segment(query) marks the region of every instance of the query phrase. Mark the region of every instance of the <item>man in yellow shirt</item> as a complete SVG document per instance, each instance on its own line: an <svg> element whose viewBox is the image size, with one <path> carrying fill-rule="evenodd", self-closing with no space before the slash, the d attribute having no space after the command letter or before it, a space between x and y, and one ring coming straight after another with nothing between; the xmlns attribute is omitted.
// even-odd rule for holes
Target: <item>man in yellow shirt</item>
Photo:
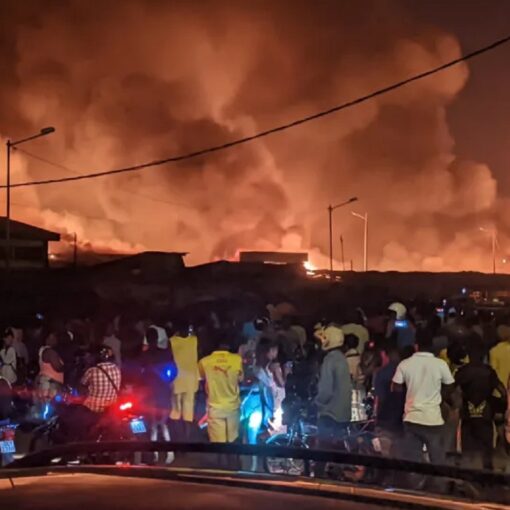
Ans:
<svg viewBox="0 0 510 510"><path fill-rule="evenodd" d="M177 333L170 338L170 343L174 359L179 373L173 383L172 398L172 408L170 414L171 420L184 420L184 439L189 440L191 432L191 426L194 416L195 396L198 389L199 380L198 367L198 340L196 336L191 334L185 325L178 328Z"/></svg>
<svg viewBox="0 0 510 510"><path fill-rule="evenodd" d="M240 395L239 384L243 376L242 359L239 355L228 352L228 344L221 342L216 351L199 361L199 371L201 376L206 382L208 413L208 434L211 442L226 443L234 442L239 437L240 409Z"/></svg>
<svg viewBox="0 0 510 510"><path fill-rule="evenodd" d="M489 357L491 367L494 369L499 379L506 388L508 385L510 374L510 326L506 325L500 325L497 329L497 334L500 341L497 345L490 350Z"/></svg>

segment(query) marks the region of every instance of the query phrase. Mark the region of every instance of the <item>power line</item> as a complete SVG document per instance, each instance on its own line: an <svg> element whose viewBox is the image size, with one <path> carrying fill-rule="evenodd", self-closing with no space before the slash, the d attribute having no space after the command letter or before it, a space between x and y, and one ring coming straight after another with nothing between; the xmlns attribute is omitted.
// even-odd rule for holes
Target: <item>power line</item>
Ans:
<svg viewBox="0 0 510 510"><path fill-rule="evenodd" d="M40 180L11 184L11 188L62 183L96 178L137 171L144 169L182 161L213 153L269 136L318 119L362 103L442 71L487 52L495 49L500 46L510 42L510 35L508 35L472 52L468 53L446 63L372 92L368 94L327 109L249 136L241 138L222 144L167 158L121 168L105 171L101 171L69 177ZM1 188L7 188L4 184Z"/></svg>
<svg viewBox="0 0 510 510"><path fill-rule="evenodd" d="M15 150L20 152L30 158L41 162L53 167L60 169L78 176L83 175L78 172L60 163L55 162L18 147L15 147ZM113 191L119 191L123 193L139 196L152 201L190 209L198 209L190 205L178 202L170 201L156 197L154 197L135 191L125 189L121 187L116 187Z"/></svg>

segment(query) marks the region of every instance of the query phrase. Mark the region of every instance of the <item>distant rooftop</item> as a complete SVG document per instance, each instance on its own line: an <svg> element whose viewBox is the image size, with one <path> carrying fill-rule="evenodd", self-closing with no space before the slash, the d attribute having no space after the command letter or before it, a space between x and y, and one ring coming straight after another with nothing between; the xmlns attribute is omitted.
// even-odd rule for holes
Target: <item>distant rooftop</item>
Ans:
<svg viewBox="0 0 510 510"><path fill-rule="evenodd" d="M45 241L60 241L60 234L53 232L31 225L10 219L11 237L13 239L34 240ZM6 217L0 217L0 238L5 237L6 233L7 219Z"/></svg>
<svg viewBox="0 0 510 510"><path fill-rule="evenodd" d="M308 260L308 254L305 252L281 252L259 251L244 251L240 253L240 262L251 262L273 264L302 264Z"/></svg>

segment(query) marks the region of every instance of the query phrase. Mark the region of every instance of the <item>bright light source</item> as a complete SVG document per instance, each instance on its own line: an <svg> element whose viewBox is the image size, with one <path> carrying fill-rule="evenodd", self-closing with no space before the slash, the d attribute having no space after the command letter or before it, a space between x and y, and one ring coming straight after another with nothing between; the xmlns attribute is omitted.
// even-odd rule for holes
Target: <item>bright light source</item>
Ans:
<svg viewBox="0 0 510 510"><path fill-rule="evenodd" d="M133 407L133 403L131 402L124 402L126 403L122 403L119 407L120 410L123 411L130 409Z"/></svg>
<svg viewBox="0 0 510 510"><path fill-rule="evenodd" d="M261 411L257 410L254 410L249 417L248 423L248 427L253 430L258 430L262 423L262 420L263 416Z"/></svg>
<svg viewBox="0 0 510 510"><path fill-rule="evenodd" d="M312 273L315 271L317 271L317 267L312 264L309 260L305 260L307 261L303 262L303 266L307 271L308 272Z"/></svg>
<svg viewBox="0 0 510 510"><path fill-rule="evenodd" d="M50 253L49 255L49 259L51 260L55 260L57 257L54 253Z"/></svg>

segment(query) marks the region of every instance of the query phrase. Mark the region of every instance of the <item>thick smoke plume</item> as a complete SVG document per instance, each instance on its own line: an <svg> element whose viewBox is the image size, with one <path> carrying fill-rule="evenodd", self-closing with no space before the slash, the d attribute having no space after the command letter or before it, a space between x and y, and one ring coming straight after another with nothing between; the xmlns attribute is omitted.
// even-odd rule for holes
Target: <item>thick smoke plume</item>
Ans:
<svg viewBox="0 0 510 510"><path fill-rule="evenodd" d="M459 56L461 50L454 36L418 24L396 2L282 1L104 1L99 4L86 0L56 1L5 0L0 25L0 138L24 136L46 125L56 125L57 133L23 148L79 172L107 169L185 152L237 138L356 97ZM325 267L328 253L326 206L354 195L361 197L355 211L368 213L370 220L370 267L386 270L489 270L490 239L478 227L492 228L493 215L505 205L497 202L497 186L489 168L481 162L458 160L445 111L469 78L466 64L452 69L333 116L257 142L188 162L121 176L13 191L14 217L69 234L76 232L80 242L97 250L134 251L139 249L189 251L188 264L235 256L240 249L310 250L313 262ZM355 268L361 269L362 223L346 209L335 211L335 251L339 253L339 234L343 234L347 260L353 259ZM52 167L17 152L14 157L14 181L69 175L68 171Z"/></svg>

